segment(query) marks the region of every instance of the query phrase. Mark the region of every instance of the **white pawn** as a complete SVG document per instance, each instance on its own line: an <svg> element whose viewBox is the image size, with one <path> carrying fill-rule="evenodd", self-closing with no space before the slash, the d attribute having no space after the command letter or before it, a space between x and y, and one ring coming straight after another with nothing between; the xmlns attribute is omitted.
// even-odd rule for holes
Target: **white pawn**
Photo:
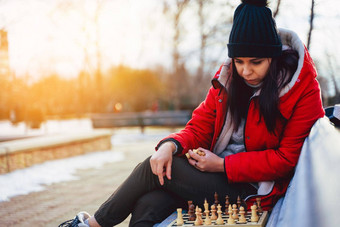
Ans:
<svg viewBox="0 0 340 227"><path fill-rule="evenodd" d="M237 210L238 212L237 205L235 204L233 204L232 209L233 213L232 216L234 220L238 219L238 217Z"/></svg>
<svg viewBox="0 0 340 227"><path fill-rule="evenodd" d="M251 222L258 222L259 218L258 214L257 216L257 212L256 209L257 211L257 207L256 205L252 205L251 208Z"/></svg>
<svg viewBox="0 0 340 227"><path fill-rule="evenodd" d="M216 209L215 205L212 205L211 208L211 220L216 220L217 218L216 213Z"/></svg>
<svg viewBox="0 0 340 227"><path fill-rule="evenodd" d="M245 213L244 208L243 206L240 206L239 215L240 213L239 221L237 222L242 224L243 223L247 223L247 221L245 217Z"/></svg>

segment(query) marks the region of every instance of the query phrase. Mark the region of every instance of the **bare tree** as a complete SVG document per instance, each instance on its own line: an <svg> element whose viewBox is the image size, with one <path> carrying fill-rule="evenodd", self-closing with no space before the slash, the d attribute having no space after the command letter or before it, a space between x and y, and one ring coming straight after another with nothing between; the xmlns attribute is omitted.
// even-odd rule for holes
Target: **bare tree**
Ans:
<svg viewBox="0 0 340 227"><path fill-rule="evenodd" d="M94 15L95 33L96 41L95 39L96 50L97 64L97 68L96 70L98 75L96 76L99 77L101 77L101 57L102 59L100 44L101 37L100 34L100 26L99 22L101 11L104 5L105 1L106 0L99 0L95 1L97 2L95 11ZM102 80L99 78L98 78L98 80Z"/></svg>
<svg viewBox="0 0 340 227"><path fill-rule="evenodd" d="M278 15L280 7L281 1L282 0L277 0L276 8L274 12L273 11L273 16L274 18Z"/></svg>
<svg viewBox="0 0 340 227"><path fill-rule="evenodd" d="M311 1L312 5L311 3L310 19L310 26L307 39L307 49L309 50L311 42L311 38L313 29L314 11L315 1L313 0Z"/></svg>
<svg viewBox="0 0 340 227"><path fill-rule="evenodd" d="M196 99L201 99L202 87L203 83L204 73L206 62L206 49L207 41L209 34L205 30L205 16L203 11L204 9L205 4L212 2L210 1L202 0L198 0L198 13L199 25L200 45L199 64L195 81L198 85L194 86L196 95ZM196 100L193 102L197 102L200 100Z"/></svg>
<svg viewBox="0 0 340 227"><path fill-rule="evenodd" d="M77 28L82 35L78 37L74 37L74 39L69 41L73 42L81 48L83 52L83 69L81 70L81 74L86 74L91 75L94 82L92 89L96 89L92 110L97 111L102 111L105 107L102 101L101 93L97 91L102 91L102 59L101 38L100 17L105 4L109 1L105 0L94 0L94 6L90 11L85 9L84 4L80 1L72 1L60 0L56 5L56 6L50 13L50 17L52 22L57 26L62 27L64 22L60 22L59 18L60 18L62 12L65 16L65 13L77 13L78 17L78 26ZM90 55L89 46L95 46L95 54L93 57ZM91 30L91 31L86 28L93 27L95 31ZM95 34L91 34L92 31ZM82 86L82 83L79 84Z"/></svg>
<svg viewBox="0 0 340 227"><path fill-rule="evenodd" d="M96 59L97 63L95 76L96 88L97 91L102 91L102 79L103 81L102 74L102 58L101 49L100 42L101 44L100 30L100 26L99 21L102 9L106 0L97 0L96 2L96 6L94 15L95 33L96 33L95 37L96 37L95 43L96 49ZM103 102L101 93L97 92L97 96L96 109L102 111L105 109Z"/></svg>
<svg viewBox="0 0 340 227"><path fill-rule="evenodd" d="M174 104L175 109L179 109L181 100L182 92L184 92L185 88L183 88L184 83L186 83L186 74L185 65L184 61L182 61L179 49L179 45L181 40L181 22L180 24L181 17L188 4L191 0L176 0L174 4L173 1L169 2L168 0L163 0L163 12L168 15L171 19L174 33L172 40L172 57L173 71L169 82L170 90L170 97Z"/></svg>
<svg viewBox="0 0 340 227"><path fill-rule="evenodd" d="M329 94L328 92L329 88L328 85L328 81L326 77L318 75L317 79L320 85L321 93L321 95L323 106L327 106L329 105L328 102L328 98Z"/></svg>
<svg viewBox="0 0 340 227"><path fill-rule="evenodd" d="M340 91L338 85L336 81L335 75L335 71L334 69L331 55L327 52L326 53L326 57L328 65L328 67L332 83L333 83L335 94L336 99L340 98Z"/></svg>
<svg viewBox="0 0 340 227"><path fill-rule="evenodd" d="M227 37L228 29L225 29L229 26L227 25L232 23L232 17L226 17L227 13L223 13L212 26L208 24L208 16L206 12L213 14L216 14L216 8L221 8L225 9L225 12L230 11L233 7L229 1L223 2L223 4L215 2L211 0L196 0L198 7L197 11L200 43L199 50L199 64L193 87L195 91L194 102L198 102L202 100L202 99L206 93L206 89L203 89L209 87L210 83L207 82L212 78L206 75L207 68L215 67L215 63L208 62L206 54L206 50L213 44L216 44L219 35L222 37ZM221 42L225 44L226 40L224 38Z"/></svg>

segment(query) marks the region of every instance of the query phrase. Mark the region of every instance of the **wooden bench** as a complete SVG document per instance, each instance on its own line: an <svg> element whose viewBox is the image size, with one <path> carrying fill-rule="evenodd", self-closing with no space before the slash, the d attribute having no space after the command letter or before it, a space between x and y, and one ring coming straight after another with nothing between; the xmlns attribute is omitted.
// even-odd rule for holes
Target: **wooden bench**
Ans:
<svg viewBox="0 0 340 227"><path fill-rule="evenodd" d="M78 133L70 133L54 135L38 136L36 137L10 141L0 143L0 174L7 173L17 169L21 169L50 160L66 158L95 151L111 150L111 140L112 132L109 130L94 130L94 131Z"/></svg>
<svg viewBox="0 0 340 227"><path fill-rule="evenodd" d="M129 127L141 127L142 132L144 131L144 127L149 126L166 126L170 127L183 126L191 119L191 111L159 111L157 112L152 112L130 113L118 113L98 114L94 114L91 116L92 124L93 128L106 128Z"/></svg>

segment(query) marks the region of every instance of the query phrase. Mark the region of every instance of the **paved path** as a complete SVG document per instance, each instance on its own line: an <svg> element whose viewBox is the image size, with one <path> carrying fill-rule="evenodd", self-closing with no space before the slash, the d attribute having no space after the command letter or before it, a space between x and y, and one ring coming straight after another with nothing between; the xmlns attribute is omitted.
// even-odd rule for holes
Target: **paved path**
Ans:
<svg viewBox="0 0 340 227"><path fill-rule="evenodd" d="M96 210L111 194L128 175L136 165L154 152L154 147L157 141L151 142L139 142L121 146L117 145L112 149L124 152L126 159L120 162L105 164L101 169L91 169L78 171L79 180L54 184L47 187L45 191L31 193L27 195L19 196L12 198L9 202L0 202L0 226L9 227L24 226L33 227L55 227L63 221L73 218L76 213L83 210L93 214ZM124 227L128 225L129 218L118 226Z"/></svg>

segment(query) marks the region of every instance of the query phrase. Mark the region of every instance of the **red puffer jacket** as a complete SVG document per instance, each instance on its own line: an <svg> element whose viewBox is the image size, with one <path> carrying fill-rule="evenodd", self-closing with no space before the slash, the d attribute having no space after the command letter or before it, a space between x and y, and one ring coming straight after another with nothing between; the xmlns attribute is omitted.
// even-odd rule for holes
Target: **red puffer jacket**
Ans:
<svg viewBox="0 0 340 227"><path fill-rule="evenodd" d="M312 59L302 43L295 33L285 30L279 30L283 44L287 43L299 53L299 60L297 72L293 76L292 81L280 92L279 109L284 119L278 119L275 134L269 133L263 120L259 121L258 97L252 98L249 104L244 133L246 151L225 157L225 170L229 183L244 182L265 182L266 192L259 195L250 196L246 199L247 205L252 205L257 197L262 197L262 207L266 210L271 209L280 197L285 193L297 163L304 140L309 134L311 128L317 119L324 116L324 111L322 105L319 85L316 79L317 74ZM201 147L214 151L216 143L224 127L229 127L226 118L226 112L227 96L224 85L226 80L226 74L224 74L222 65L213 80L213 85L210 89L206 98L193 113L192 118L183 130L166 137L177 141L181 146L181 155L185 154L190 149Z"/></svg>

